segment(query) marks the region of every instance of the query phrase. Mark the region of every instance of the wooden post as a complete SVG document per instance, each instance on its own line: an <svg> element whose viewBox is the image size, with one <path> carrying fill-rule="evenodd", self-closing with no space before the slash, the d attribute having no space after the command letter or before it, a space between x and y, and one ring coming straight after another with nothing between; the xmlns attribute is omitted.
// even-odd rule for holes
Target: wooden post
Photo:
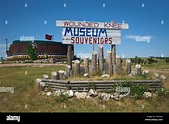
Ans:
<svg viewBox="0 0 169 124"><path fill-rule="evenodd" d="M71 72L70 68L72 67L70 65L66 65L66 70L65 68L66 74L67 75L65 76L70 77Z"/></svg>
<svg viewBox="0 0 169 124"><path fill-rule="evenodd" d="M66 75L66 71L64 71L63 78L64 80L68 78L67 73Z"/></svg>
<svg viewBox="0 0 169 124"><path fill-rule="evenodd" d="M51 72L51 79L54 80L58 80L58 76L57 72Z"/></svg>
<svg viewBox="0 0 169 124"><path fill-rule="evenodd" d="M103 73L103 67L104 59L103 50L103 46L102 45L98 45L98 65L99 71L102 75Z"/></svg>
<svg viewBox="0 0 169 124"><path fill-rule="evenodd" d="M81 67L80 65L80 75L83 76L85 72L85 71L84 67Z"/></svg>
<svg viewBox="0 0 169 124"><path fill-rule="evenodd" d="M43 79L48 79L50 77L46 74L44 74L43 77Z"/></svg>
<svg viewBox="0 0 169 124"><path fill-rule="evenodd" d="M140 64L136 64L135 68L136 74L141 74L141 65Z"/></svg>
<svg viewBox="0 0 169 124"><path fill-rule="evenodd" d="M72 60L74 57L74 45L72 45L72 50L71 48L72 54Z"/></svg>
<svg viewBox="0 0 169 124"><path fill-rule="evenodd" d="M112 59L113 71L114 76L116 73L116 47L114 43L112 46L111 44L112 55Z"/></svg>
<svg viewBox="0 0 169 124"><path fill-rule="evenodd" d="M88 73L89 75L89 57L86 57L85 55L84 60L84 67L85 73Z"/></svg>
<svg viewBox="0 0 169 124"><path fill-rule="evenodd" d="M64 78L64 73L66 73L62 70L59 70L58 73L59 80L63 80Z"/></svg>
<svg viewBox="0 0 169 124"><path fill-rule="evenodd" d="M104 69L103 74L108 74L108 64L106 63L104 63Z"/></svg>
<svg viewBox="0 0 169 124"><path fill-rule="evenodd" d="M120 56L116 55L116 70L119 75L120 72L122 67L121 58Z"/></svg>
<svg viewBox="0 0 169 124"><path fill-rule="evenodd" d="M107 57L108 69L108 73L111 77L112 73L112 52L109 50L107 50Z"/></svg>
<svg viewBox="0 0 169 124"><path fill-rule="evenodd" d="M70 65L70 70L72 70L72 45L68 45L67 48L67 64Z"/></svg>
<svg viewBox="0 0 169 124"><path fill-rule="evenodd" d="M45 88L45 83L44 82L40 82L39 87L39 88L42 92Z"/></svg>
<svg viewBox="0 0 169 124"><path fill-rule="evenodd" d="M75 60L75 77L79 76L80 74L80 61L79 60Z"/></svg>
<svg viewBox="0 0 169 124"><path fill-rule="evenodd" d="M91 63L92 73L96 73L97 69L97 55L96 51L92 51L92 58Z"/></svg>
<svg viewBox="0 0 169 124"><path fill-rule="evenodd" d="M126 59L126 69L127 75L131 73L131 60L130 59Z"/></svg>

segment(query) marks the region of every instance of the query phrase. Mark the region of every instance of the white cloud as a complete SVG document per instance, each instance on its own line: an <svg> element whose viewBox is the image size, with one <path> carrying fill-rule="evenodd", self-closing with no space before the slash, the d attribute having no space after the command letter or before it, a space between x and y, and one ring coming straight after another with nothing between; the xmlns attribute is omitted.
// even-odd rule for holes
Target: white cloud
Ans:
<svg viewBox="0 0 169 124"><path fill-rule="evenodd" d="M132 39L136 41L147 41L147 43L150 43L150 41L152 37L147 35L147 36L133 35L129 35L125 36L125 38L130 39Z"/></svg>
<svg viewBox="0 0 169 124"><path fill-rule="evenodd" d="M90 53L84 53L80 52L79 54L78 52L76 56L82 58L80 59L84 59L84 57L89 57L90 60L92 58L92 54Z"/></svg>
<svg viewBox="0 0 169 124"><path fill-rule="evenodd" d="M164 56L164 54L161 54L162 59Z"/></svg>

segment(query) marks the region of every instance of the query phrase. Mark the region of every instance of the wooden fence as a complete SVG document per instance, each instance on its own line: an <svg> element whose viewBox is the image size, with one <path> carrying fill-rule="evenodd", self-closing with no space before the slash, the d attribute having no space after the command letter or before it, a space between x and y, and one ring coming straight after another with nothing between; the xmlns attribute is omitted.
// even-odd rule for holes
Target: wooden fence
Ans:
<svg viewBox="0 0 169 124"><path fill-rule="evenodd" d="M59 89L65 89L82 92L83 91L88 91L90 89L95 89L97 91L103 91L112 89L114 86L118 86L120 84L126 84L126 86L129 85L129 86L134 85L140 84L141 85L145 85L149 86L149 91L155 91L162 87L162 81L160 80L117 80L101 81L74 81L60 80L44 79L42 79L41 82L46 85L44 86L47 87Z"/></svg>

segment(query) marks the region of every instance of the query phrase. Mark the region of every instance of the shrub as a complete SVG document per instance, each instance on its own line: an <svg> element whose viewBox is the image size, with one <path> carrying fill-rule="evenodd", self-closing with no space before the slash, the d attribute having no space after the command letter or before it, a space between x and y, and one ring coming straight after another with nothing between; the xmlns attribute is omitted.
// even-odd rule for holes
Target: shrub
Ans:
<svg viewBox="0 0 169 124"><path fill-rule="evenodd" d="M139 84L131 86L130 95L131 96L137 99L142 99L143 97L144 92L147 92L149 89L150 88L146 85L142 85Z"/></svg>
<svg viewBox="0 0 169 124"><path fill-rule="evenodd" d="M58 97L57 96L56 102L61 103L69 99L68 98L66 95L62 94Z"/></svg>
<svg viewBox="0 0 169 124"><path fill-rule="evenodd" d="M136 77L137 79L142 80L146 80L147 78L147 74L137 74Z"/></svg>
<svg viewBox="0 0 169 124"><path fill-rule="evenodd" d="M94 82L90 83L89 81L88 86L88 91L91 89L96 90L96 86Z"/></svg>
<svg viewBox="0 0 169 124"><path fill-rule="evenodd" d="M169 90L168 92L165 88L161 88L157 90L157 95L160 97L167 96L169 94Z"/></svg>

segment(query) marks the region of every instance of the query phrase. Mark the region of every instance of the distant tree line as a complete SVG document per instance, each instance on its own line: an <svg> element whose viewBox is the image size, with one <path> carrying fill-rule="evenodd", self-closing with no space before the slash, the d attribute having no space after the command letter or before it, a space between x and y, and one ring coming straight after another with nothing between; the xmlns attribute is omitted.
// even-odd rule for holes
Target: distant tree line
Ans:
<svg viewBox="0 0 169 124"><path fill-rule="evenodd" d="M166 63L169 63L169 57L166 57L164 58Z"/></svg>
<svg viewBox="0 0 169 124"><path fill-rule="evenodd" d="M131 62L134 64L148 65L151 65L153 63L157 63L157 60L156 60L151 57L147 58L148 59L143 59L137 56L134 57L136 58L131 58Z"/></svg>
<svg viewBox="0 0 169 124"><path fill-rule="evenodd" d="M150 58L163 59L164 59L166 63L169 63L169 57L160 57L150 56Z"/></svg>

